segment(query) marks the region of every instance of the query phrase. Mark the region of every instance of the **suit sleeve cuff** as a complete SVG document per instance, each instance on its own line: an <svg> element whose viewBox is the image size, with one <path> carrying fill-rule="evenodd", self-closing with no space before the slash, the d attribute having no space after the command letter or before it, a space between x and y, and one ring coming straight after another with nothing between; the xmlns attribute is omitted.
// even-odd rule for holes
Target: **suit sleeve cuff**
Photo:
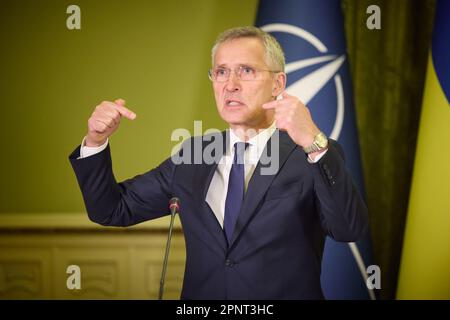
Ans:
<svg viewBox="0 0 450 320"><path fill-rule="evenodd" d="M314 160L309 156L311 155L308 155L307 160L310 164L316 163L327 153L328 149L328 148L326 149L317 155Z"/></svg>
<svg viewBox="0 0 450 320"><path fill-rule="evenodd" d="M81 144L80 151L80 156L76 159L80 159L88 157L96 154L101 152L107 147L109 140L108 138L105 143L102 145L98 147L88 147L85 145L85 141L86 137L84 137Z"/></svg>

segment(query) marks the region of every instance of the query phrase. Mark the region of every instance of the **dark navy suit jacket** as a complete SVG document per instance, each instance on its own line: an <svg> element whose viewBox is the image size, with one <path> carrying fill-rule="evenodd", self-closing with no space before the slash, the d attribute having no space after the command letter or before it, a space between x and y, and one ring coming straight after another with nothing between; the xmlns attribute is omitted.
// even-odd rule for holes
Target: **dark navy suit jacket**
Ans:
<svg viewBox="0 0 450 320"><path fill-rule="evenodd" d="M211 209L205 200L207 191L217 164L174 164L170 158L149 172L119 183L114 179L109 145L103 152L79 160L79 146L69 157L79 183L89 217L94 222L107 226L129 226L168 214L168 202L173 195L179 198L181 203L180 216L186 244L186 262L181 299L323 299L320 283L321 261L325 237L329 235L338 241L350 242L358 240L368 229L367 208L345 167L342 149L336 142L330 139L328 152L315 164L309 163L303 149L296 145L285 132L279 132L279 170L274 175L261 175L259 162L249 183L240 214L236 223L232 241L228 244L225 234ZM200 136L189 140L201 139L200 145L204 148L207 144Z"/></svg>

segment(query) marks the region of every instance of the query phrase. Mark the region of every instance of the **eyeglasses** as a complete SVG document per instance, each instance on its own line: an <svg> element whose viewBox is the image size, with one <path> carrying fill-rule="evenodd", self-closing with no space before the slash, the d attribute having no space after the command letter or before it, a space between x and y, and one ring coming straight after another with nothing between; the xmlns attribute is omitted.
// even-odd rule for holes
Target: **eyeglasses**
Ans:
<svg viewBox="0 0 450 320"><path fill-rule="evenodd" d="M261 79L261 75L263 71L272 72L276 73L281 71L276 71L260 69L256 69L251 67L245 66L241 66L238 68L233 70L237 78L243 81L252 81ZM231 73L231 69L223 67L217 67L219 68L210 69L208 72L209 80L217 82L224 82L228 81Z"/></svg>

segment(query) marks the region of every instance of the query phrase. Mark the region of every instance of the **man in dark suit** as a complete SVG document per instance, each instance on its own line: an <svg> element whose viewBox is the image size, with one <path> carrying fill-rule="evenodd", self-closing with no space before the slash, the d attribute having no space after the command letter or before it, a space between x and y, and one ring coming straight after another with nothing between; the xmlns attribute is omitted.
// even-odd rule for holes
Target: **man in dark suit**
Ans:
<svg viewBox="0 0 450 320"><path fill-rule="evenodd" d="M103 101L95 110L88 122L88 132L81 145L69 157L76 174L90 219L104 226L128 226L168 214L168 202L172 196L178 197L181 203L180 216L186 243L186 266L181 299L323 299L320 283L321 260L325 236L329 235L338 241L357 241L368 229L367 209L345 167L343 153L337 142L326 138L315 125L307 108L296 98L285 93L284 55L278 43L272 36L254 27L228 29L219 36L212 50L213 66L209 74L212 82L219 114L231 128L217 135L198 137L187 140L175 157L166 160L153 170L120 183L116 182L113 173L108 138L118 127L121 117L133 120L136 115L125 107L125 102L120 99L113 102Z"/></svg>

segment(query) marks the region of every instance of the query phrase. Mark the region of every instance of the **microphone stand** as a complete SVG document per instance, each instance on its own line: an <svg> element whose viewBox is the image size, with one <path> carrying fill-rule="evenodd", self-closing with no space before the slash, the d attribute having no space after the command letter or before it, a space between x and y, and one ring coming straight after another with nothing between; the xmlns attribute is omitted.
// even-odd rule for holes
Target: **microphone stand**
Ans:
<svg viewBox="0 0 450 320"><path fill-rule="evenodd" d="M173 226L174 220L177 210L179 210L179 199L175 197L171 199L169 203L169 207L171 212L171 217L169 229L168 237L166 245L165 254L162 271L160 283L159 293L158 300L162 300L163 296L164 288L164 284L167 266L167 264L170 248L172 234L173 230Z"/></svg>

